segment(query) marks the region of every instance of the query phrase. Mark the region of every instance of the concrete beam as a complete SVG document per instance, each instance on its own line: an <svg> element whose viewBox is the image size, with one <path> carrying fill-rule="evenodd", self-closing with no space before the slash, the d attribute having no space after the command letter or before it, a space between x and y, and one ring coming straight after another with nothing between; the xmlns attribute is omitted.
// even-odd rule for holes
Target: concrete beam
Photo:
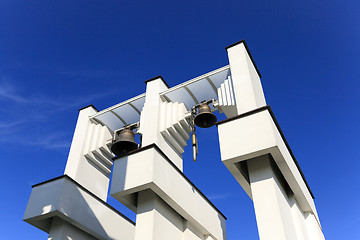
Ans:
<svg viewBox="0 0 360 240"><path fill-rule="evenodd" d="M42 183L34 185L23 219L23 220L44 231L50 233L52 230L52 219L56 217L80 229L90 235L98 239L109 239L134 240L135 227L134 223L116 210L69 177L65 175Z"/></svg>
<svg viewBox="0 0 360 240"><path fill-rule="evenodd" d="M219 240L226 239L225 217L196 187L166 156L155 144L136 150L133 154L119 158L114 161L113 173L110 194L116 199L137 213L137 194L142 191L150 189L154 192L179 214L188 221L204 235L211 235L214 239Z"/></svg>

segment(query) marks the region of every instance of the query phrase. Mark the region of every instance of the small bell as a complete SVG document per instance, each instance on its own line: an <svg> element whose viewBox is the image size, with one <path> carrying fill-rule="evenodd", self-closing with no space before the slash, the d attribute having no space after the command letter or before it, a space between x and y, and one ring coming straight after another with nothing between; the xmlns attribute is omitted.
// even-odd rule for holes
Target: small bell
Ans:
<svg viewBox="0 0 360 240"><path fill-rule="evenodd" d="M203 128L207 128L211 127L216 124L217 118L213 113L212 113L209 105L205 102L203 102L202 104L201 102L199 109L199 113L195 116L194 123L199 127Z"/></svg>
<svg viewBox="0 0 360 240"><path fill-rule="evenodd" d="M114 154L118 156L123 155L131 151L138 149L138 145L135 140L135 136L133 131L129 129L125 128L126 129L121 130L118 136L119 137L115 136L115 140L113 144L111 146L111 150Z"/></svg>

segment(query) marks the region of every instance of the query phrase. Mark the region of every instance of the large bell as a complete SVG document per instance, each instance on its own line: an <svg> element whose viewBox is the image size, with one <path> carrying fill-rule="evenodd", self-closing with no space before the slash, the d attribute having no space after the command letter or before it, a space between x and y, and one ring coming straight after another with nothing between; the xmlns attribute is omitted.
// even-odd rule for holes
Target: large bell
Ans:
<svg viewBox="0 0 360 240"><path fill-rule="evenodd" d="M115 155L120 156L125 154L133 150L134 150L138 149L138 145L135 140L135 136L133 131L129 129L125 129L121 130L118 136L119 137L115 137L115 142L112 144L111 149L111 150Z"/></svg>
<svg viewBox="0 0 360 240"><path fill-rule="evenodd" d="M200 112L195 116L194 123L199 127L204 128L208 128L212 126L216 123L217 119L217 117L212 113L209 105L205 102L203 103L201 103L198 111Z"/></svg>

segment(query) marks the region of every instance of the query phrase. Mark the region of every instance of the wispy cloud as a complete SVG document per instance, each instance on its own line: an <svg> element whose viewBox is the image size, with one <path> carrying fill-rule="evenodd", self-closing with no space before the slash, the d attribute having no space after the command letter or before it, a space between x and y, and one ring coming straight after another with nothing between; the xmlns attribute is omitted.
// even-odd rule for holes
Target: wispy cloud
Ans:
<svg viewBox="0 0 360 240"><path fill-rule="evenodd" d="M21 120L19 121L4 122L0 122L0 130L3 129L4 129L15 127L23 124L28 121L24 120Z"/></svg>
<svg viewBox="0 0 360 240"><path fill-rule="evenodd" d="M27 126L25 125L29 122L26 120L20 120L16 121L7 121L9 122L1 121L0 124L0 140L1 142L5 142L12 141L13 136L16 136L16 138L19 138L21 131Z"/></svg>
<svg viewBox="0 0 360 240"><path fill-rule="evenodd" d="M66 98L57 98L57 99L52 96L41 95L33 96L22 94L20 90L15 86L2 78L2 80L0 83L0 99L10 101L19 105L23 104L24 105L28 105L32 104L41 107L52 107L52 112L66 110L75 107L81 106L94 100L108 96L115 93L115 90L111 90L105 91L84 95L80 97Z"/></svg>
<svg viewBox="0 0 360 240"><path fill-rule="evenodd" d="M89 94L85 96L74 98L71 102L67 100L62 100L56 101L56 105L55 103L56 109L54 108L55 111L60 111L68 109L75 107L84 106L82 105L88 104L93 101L93 100L102 98L110 95L115 93L115 90L112 90L104 92Z"/></svg>
<svg viewBox="0 0 360 240"><path fill-rule="evenodd" d="M17 104L21 104L25 105L32 104L38 104L42 105L47 104L52 104L53 102L52 98L51 98L44 96L39 95L39 96L30 95L26 93L16 86L10 82L8 78L2 77L1 81L0 82L0 100L4 100Z"/></svg>
<svg viewBox="0 0 360 240"><path fill-rule="evenodd" d="M360 218L357 218L353 220L348 222L345 224L339 227L339 229L343 229L348 227L360 221Z"/></svg>
<svg viewBox="0 0 360 240"><path fill-rule="evenodd" d="M18 103L29 103L29 99L26 98L17 93L15 88L10 84L6 82L1 82L0 85L0 98L4 98L3 99L12 101Z"/></svg>
<svg viewBox="0 0 360 240"><path fill-rule="evenodd" d="M2 105L4 114L0 117L0 142L5 143L14 143L40 147L46 149L64 149L70 146L69 138L61 133L51 133L55 128L51 123L54 119L54 114L74 108L78 108L90 103L94 100L108 96L116 91L115 90L78 96L71 98L63 98L65 97L55 98L52 96L43 95L31 96L23 94L20 88L2 78L0 81L0 102L6 103ZM42 132L46 128L50 132Z"/></svg>
<svg viewBox="0 0 360 240"><path fill-rule="evenodd" d="M42 148L49 149L59 150L69 148L70 145L70 141L65 139L65 135L57 133L52 133L51 135L33 136L24 135L20 136L12 133L13 134L0 135L0 142L5 143L13 143L25 145L30 146L34 146Z"/></svg>
<svg viewBox="0 0 360 240"><path fill-rule="evenodd" d="M74 70L68 71L70 70L65 71L61 71L58 73L65 75L78 77L93 78L101 78L101 79L113 77L123 77L127 74L122 73L124 72L117 71L113 71L105 69L90 69L86 70Z"/></svg>
<svg viewBox="0 0 360 240"><path fill-rule="evenodd" d="M31 142L30 145L37 146L47 149L64 149L69 148L70 144L70 141L64 140L64 136L60 135L53 134L53 135L44 136L36 140ZM28 144L28 142L25 143Z"/></svg>

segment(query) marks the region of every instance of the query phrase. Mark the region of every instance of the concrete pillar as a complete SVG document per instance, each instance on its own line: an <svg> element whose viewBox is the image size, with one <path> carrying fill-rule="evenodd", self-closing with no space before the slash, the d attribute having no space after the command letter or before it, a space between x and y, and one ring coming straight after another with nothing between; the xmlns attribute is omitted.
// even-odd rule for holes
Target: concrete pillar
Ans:
<svg viewBox="0 0 360 240"><path fill-rule="evenodd" d="M183 218L176 212L170 207L159 197L151 190L146 190L138 193L138 204L136 220L135 240L179 240L183 240L183 232L184 228L183 223Z"/></svg>
<svg viewBox="0 0 360 240"><path fill-rule="evenodd" d="M179 156L173 148L169 145L160 132L160 128L159 124L161 120L160 119L166 117L161 115L161 105L162 101L159 94L169 88L160 75L159 77L154 78L146 81L147 86L146 89L146 98L144 106L141 113L140 123L140 127L139 132L143 135L142 140L142 146L146 146L154 143L166 154L177 167L178 169L183 170L183 165L182 156Z"/></svg>
<svg viewBox="0 0 360 240"><path fill-rule="evenodd" d="M89 130L91 123L88 117L98 112L93 106L89 106L80 110L70 149L66 166L64 173L69 176L77 182L93 193L100 198L105 201L107 200L107 195L108 191L110 174L105 174L95 165L84 157L84 146L87 140L91 138Z"/></svg>
<svg viewBox="0 0 360 240"><path fill-rule="evenodd" d="M237 114L241 114L266 105L265 98L263 92L262 86L260 80L260 75L252 58L247 48L245 41L241 41L226 48L228 55L234 92L235 102L236 102Z"/></svg>
<svg viewBox="0 0 360 240"><path fill-rule="evenodd" d="M297 202L294 196L290 196L289 199L292 213L296 230L298 238L301 239L307 239L311 240L311 238L308 238L306 234L307 230L306 229L306 225L305 221L304 214Z"/></svg>
<svg viewBox="0 0 360 240"><path fill-rule="evenodd" d="M261 240L272 240L301 239L296 230L288 197L281 178L272 162L271 155L264 155L248 161L248 167L250 180L251 190L256 216L259 234Z"/></svg>
<svg viewBox="0 0 360 240"><path fill-rule="evenodd" d="M73 239L92 240L96 240L96 238L95 238L83 231L78 228L59 218L55 217L54 217L52 221L51 229L49 235L48 240L66 240Z"/></svg>
<svg viewBox="0 0 360 240"><path fill-rule="evenodd" d="M182 240L183 232L183 218L179 215L151 190L146 190L138 193L138 198L136 224L135 240L158 240L177 239ZM179 169L182 169L182 159L169 146L164 140L159 131L159 118L163 117L160 112L161 102L159 93L167 89L168 88L164 80L160 76L146 81L147 86L146 91L146 98L143 110L142 111L140 121L140 128L139 132L143 135L142 140L142 145L146 146L154 143L158 145L174 163Z"/></svg>

